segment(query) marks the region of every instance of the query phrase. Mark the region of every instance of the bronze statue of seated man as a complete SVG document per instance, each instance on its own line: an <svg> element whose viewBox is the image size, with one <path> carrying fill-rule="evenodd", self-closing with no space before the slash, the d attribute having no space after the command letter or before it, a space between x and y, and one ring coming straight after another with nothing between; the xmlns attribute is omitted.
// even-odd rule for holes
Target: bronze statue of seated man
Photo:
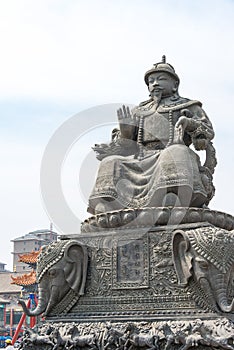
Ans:
<svg viewBox="0 0 234 350"><path fill-rule="evenodd" d="M89 206L88 211L93 214L124 208L134 208L167 206L200 207L207 206L214 193L214 187L212 181L212 177L216 163L215 151L211 141L215 137L211 122L202 108L202 104L198 101L180 97L178 92L179 78L171 64L166 63L165 56L163 56L162 62L155 64L145 75L145 82L150 93L150 99L141 103L130 112L129 108L124 106L117 111L119 122L119 129L114 129L111 143L107 145L95 145L94 149L98 153L97 158L101 161L95 185L89 199ZM198 154L190 148L192 144L196 150L206 150L206 160L203 166L201 163Z"/></svg>

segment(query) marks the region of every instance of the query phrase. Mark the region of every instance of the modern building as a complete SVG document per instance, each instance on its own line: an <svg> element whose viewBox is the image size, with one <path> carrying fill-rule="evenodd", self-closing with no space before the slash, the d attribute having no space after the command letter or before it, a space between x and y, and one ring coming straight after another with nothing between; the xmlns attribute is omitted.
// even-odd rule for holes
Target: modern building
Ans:
<svg viewBox="0 0 234 350"><path fill-rule="evenodd" d="M6 264L1 262L0 263L0 272L6 272L5 268Z"/></svg>
<svg viewBox="0 0 234 350"><path fill-rule="evenodd" d="M27 253L36 252L40 250L40 249L43 245L47 245L51 242L53 241L57 241L57 236L59 235L55 232L51 230L45 229L41 229L43 230L37 230L26 234L13 240L12 241L14 245L13 248L13 271L23 273L27 271L30 271L31 269L29 265L20 261L19 262L20 255L23 255Z"/></svg>

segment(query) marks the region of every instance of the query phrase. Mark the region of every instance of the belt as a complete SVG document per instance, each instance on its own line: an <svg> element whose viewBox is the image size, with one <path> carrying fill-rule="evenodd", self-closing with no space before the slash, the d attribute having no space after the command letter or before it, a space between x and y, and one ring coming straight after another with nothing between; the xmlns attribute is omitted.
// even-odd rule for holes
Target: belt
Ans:
<svg viewBox="0 0 234 350"><path fill-rule="evenodd" d="M161 150L165 148L165 144L164 144L160 141L153 141L151 142L143 143L143 145L146 149L155 150Z"/></svg>

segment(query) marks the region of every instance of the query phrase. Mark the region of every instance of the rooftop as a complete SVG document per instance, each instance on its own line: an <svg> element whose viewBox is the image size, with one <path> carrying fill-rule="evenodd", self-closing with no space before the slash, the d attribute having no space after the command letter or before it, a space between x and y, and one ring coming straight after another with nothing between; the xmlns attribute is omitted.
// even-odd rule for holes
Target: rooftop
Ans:
<svg viewBox="0 0 234 350"><path fill-rule="evenodd" d="M37 263L38 255L39 255L41 250L37 251L32 251L31 253L23 254L18 254L19 258L19 260L17 261L21 262L35 264Z"/></svg>
<svg viewBox="0 0 234 350"><path fill-rule="evenodd" d="M23 236L21 236L10 241L14 242L17 241L34 240L41 241L45 241L45 239L39 237L33 234L27 234Z"/></svg>
<svg viewBox="0 0 234 350"><path fill-rule="evenodd" d="M39 229L41 230L36 230L28 233L31 234L40 234L51 233L57 235L59 235L57 233L48 229Z"/></svg>
<svg viewBox="0 0 234 350"><path fill-rule="evenodd" d="M36 273L33 269L30 273L14 277L15 276L11 276L12 280L11 284L15 284L21 286L27 286L32 285L36 283Z"/></svg>
<svg viewBox="0 0 234 350"><path fill-rule="evenodd" d="M31 232L28 233L22 236L16 238L10 241L12 241L12 242L24 240L31 240L44 241L46 240L40 237L40 236L44 234L50 234L50 233L54 235L59 235L55 232L47 229L41 229L43 230L38 230Z"/></svg>

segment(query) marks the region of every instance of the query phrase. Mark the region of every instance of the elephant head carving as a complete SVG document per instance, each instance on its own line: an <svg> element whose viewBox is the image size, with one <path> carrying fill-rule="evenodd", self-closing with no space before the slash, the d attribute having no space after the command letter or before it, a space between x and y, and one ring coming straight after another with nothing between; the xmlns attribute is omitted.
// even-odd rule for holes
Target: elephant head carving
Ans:
<svg viewBox="0 0 234 350"><path fill-rule="evenodd" d="M43 247L38 259L37 268L38 296L38 304L35 310L32 311L27 308L23 300L19 300L19 302L22 306L25 313L30 316L36 316L41 314L48 315L55 315L68 312L71 308L78 300L80 296L84 294L85 282L86 282L88 258L87 250L79 241L73 241L63 240Z"/></svg>
<svg viewBox="0 0 234 350"><path fill-rule="evenodd" d="M188 289L197 304L206 309L215 312L234 313L234 285L233 281L234 273L234 231L227 231L213 227L203 227L197 229L184 231L178 230L174 232L172 242L173 260L178 280L179 285Z"/></svg>

